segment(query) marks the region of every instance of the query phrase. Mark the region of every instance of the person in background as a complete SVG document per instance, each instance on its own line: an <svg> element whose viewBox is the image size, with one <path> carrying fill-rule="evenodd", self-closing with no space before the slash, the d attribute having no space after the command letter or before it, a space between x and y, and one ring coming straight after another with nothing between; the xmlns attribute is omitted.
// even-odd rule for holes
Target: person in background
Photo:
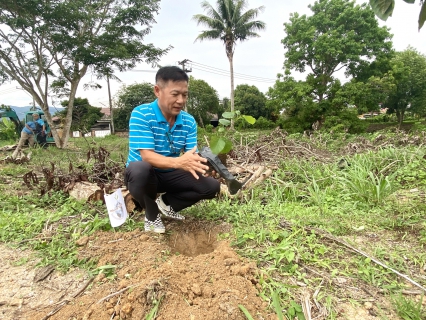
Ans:
<svg viewBox="0 0 426 320"><path fill-rule="evenodd" d="M25 124L25 126L21 132L21 136L17 147L14 152L12 156L12 158L16 158L27 140L28 140L30 148L31 147L33 147L35 143L36 139L36 135L39 134L45 135L45 124L38 113L32 113L33 121L30 121Z"/></svg>
<svg viewBox="0 0 426 320"><path fill-rule="evenodd" d="M160 215L180 221L186 218L178 212L201 200L214 198L220 189L220 183L213 178L206 175L208 168L206 159L199 156L197 152L197 126L193 116L183 111L188 95L188 76L181 68L169 66L158 69L154 91L157 99L152 102L135 107L131 114L129 125L129 152L125 174L125 184L133 198L145 208L145 230L163 234L166 230ZM157 199L157 193L162 193Z"/></svg>

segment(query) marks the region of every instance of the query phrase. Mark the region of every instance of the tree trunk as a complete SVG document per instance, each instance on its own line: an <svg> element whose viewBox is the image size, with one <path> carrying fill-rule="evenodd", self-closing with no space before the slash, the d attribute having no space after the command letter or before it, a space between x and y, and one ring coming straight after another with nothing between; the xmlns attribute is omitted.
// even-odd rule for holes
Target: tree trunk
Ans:
<svg viewBox="0 0 426 320"><path fill-rule="evenodd" d="M225 44L226 52L229 61L230 67L231 88L231 94L230 98L231 106L231 112L234 112L234 76L233 63L234 43L232 37L227 37ZM230 129L233 130L234 128L234 121L235 120L231 119L231 124Z"/></svg>
<svg viewBox="0 0 426 320"><path fill-rule="evenodd" d="M404 111L402 110L396 110L396 113L398 121L398 129L400 130L402 127L403 122L404 118Z"/></svg>
<svg viewBox="0 0 426 320"><path fill-rule="evenodd" d="M115 132L114 124L113 119L113 113L112 102L110 86L109 77L107 74L107 82L108 92L109 100L110 116L111 130L111 134L114 134Z"/></svg>
<svg viewBox="0 0 426 320"><path fill-rule="evenodd" d="M234 79L233 60L233 54L231 53L228 57L230 65L230 69L231 85L231 94L230 98L231 106L231 112L234 112ZM231 119L231 124L230 129L233 130L234 128L234 119Z"/></svg>

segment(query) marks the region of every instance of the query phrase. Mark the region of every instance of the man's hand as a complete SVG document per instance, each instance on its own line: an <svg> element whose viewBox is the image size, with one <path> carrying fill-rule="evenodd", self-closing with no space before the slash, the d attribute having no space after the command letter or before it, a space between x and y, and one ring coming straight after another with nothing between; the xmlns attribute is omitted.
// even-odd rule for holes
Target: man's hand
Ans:
<svg viewBox="0 0 426 320"><path fill-rule="evenodd" d="M209 168L208 166L203 164L207 162L207 159L203 158L196 153L196 147L195 147L178 158L175 158L177 162L178 166L177 167L184 170L190 172L196 179L200 179L196 172L201 173L203 176Z"/></svg>

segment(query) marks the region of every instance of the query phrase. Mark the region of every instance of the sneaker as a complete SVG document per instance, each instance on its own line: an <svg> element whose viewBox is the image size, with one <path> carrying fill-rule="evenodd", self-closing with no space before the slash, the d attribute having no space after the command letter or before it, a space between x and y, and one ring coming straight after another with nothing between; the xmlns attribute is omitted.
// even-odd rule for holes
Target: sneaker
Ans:
<svg viewBox="0 0 426 320"><path fill-rule="evenodd" d="M156 199L156 202L160 212L166 217L171 219L180 220L185 220L185 217L174 211L174 210L170 205L166 205L163 201L162 199L162 195Z"/></svg>
<svg viewBox="0 0 426 320"><path fill-rule="evenodd" d="M145 216L145 227L144 227L146 232L150 232L149 231L157 233L165 233L165 227L161 219L160 215L158 215L155 221L152 221L148 220Z"/></svg>

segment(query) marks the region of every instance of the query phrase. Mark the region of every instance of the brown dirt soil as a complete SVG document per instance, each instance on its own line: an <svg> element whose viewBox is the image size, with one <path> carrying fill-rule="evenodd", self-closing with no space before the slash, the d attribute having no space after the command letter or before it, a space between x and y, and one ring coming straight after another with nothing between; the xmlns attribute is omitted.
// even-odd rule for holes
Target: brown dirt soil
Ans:
<svg viewBox="0 0 426 320"><path fill-rule="evenodd" d="M55 271L46 278L38 282L34 281L35 276L40 273L41 268L36 268L37 260L32 258L31 252L0 246L0 319L11 320L33 320L47 319L46 315L53 314L48 319L84 320L125 319L144 319L153 307L156 300L161 300L157 320L180 319L246 319L237 305L242 305L247 308L254 319L278 319L268 308L267 303L258 296L259 287L258 280L260 273L255 264L242 258L229 246L228 242L218 240L218 234L231 231L227 224L213 225L203 221L189 219L184 222L166 222L167 230L173 230L164 235L148 233L138 230L131 232L101 232L79 240L81 258L90 257L98 259L98 266L115 265L114 272L97 275L94 280L82 270L71 270L65 275ZM376 311L376 303L389 319L399 319L379 294L365 294L361 284L352 283L350 279L339 278L339 283L333 284L343 297L348 296L360 302L356 307L343 298L337 307L337 319L348 319L371 320L380 318ZM23 259L28 259L27 263L21 265ZM291 283L291 278L282 281ZM51 312L58 308L56 313Z"/></svg>
<svg viewBox="0 0 426 320"><path fill-rule="evenodd" d="M100 232L89 238L87 244L81 247L80 256L99 258L98 266L115 265L115 280L108 280L103 274L97 276L91 285L85 290L83 294L70 302L54 315L50 319L138 319L144 319L153 307L156 300L161 299L157 320L178 319L246 319L237 305L245 306L255 319L277 319L267 308L267 304L258 295L258 270L253 262L247 261L238 256L226 241L217 241L217 234L229 228L225 225L215 226L203 222L187 221L183 223L172 222L167 225L168 229L174 231L165 235L146 233L139 230L126 233ZM18 319L42 319L56 306L52 304L41 308L29 308L25 304L20 310ZM88 279L79 282L80 287L69 293L76 293ZM122 291L106 300L105 296Z"/></svg>

